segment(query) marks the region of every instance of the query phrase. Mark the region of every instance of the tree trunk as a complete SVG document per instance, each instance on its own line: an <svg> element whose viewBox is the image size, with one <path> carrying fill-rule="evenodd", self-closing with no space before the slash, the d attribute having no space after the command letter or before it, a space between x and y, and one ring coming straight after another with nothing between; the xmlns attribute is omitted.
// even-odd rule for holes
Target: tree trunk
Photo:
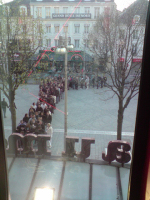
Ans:
<svg viewBox="0 0 150 200"><path fill-rule="evenodd" d="M13 105L12 104L11 112L12 126L12 132L15 132L16 130L16 110L14 105ZM13 103L14 104L14 101Z"/></svg>
<svg viewBox="0 0 150 200"><path fill-rule="evenodd" d="M117 127L117 140L121 140L122 138L122 132L123 118L123 112L124 114L123 107L123 100L119 100L119 107L118 112Z"/></svg>
<svg viewBox="0 0 150 200"><path fill-rule="evenodd" d="M11 115L12 127L12 132L15 132L16 128L16 114L15 101L14 103L15 97L15 92L13 91L12 84L12 78L11 76L9 83L9 102Z"/></svg>

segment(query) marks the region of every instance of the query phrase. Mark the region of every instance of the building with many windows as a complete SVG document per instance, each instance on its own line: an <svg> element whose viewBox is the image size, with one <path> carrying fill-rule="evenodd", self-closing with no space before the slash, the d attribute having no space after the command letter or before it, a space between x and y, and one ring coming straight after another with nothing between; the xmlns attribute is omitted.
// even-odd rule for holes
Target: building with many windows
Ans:
<svg viewBox="0 0 150 200"><path fill-rule="evenodd" d="M96 1L92 0L86 0L82 1L76 0L49 0L51 1L45 0L31 0L30 5L31 15L35 18L40 18L42 22L44 33L42 44L43 49L47 49L53 46L58 46L59 36L65 36L65 32L67 31L68 37L68 42L74 45L76 50L83 50L89 45L89 41L84 39L89 32L99 15L105 12L105 9L115 9L116 7L114 0L100 0Z"/></svg>

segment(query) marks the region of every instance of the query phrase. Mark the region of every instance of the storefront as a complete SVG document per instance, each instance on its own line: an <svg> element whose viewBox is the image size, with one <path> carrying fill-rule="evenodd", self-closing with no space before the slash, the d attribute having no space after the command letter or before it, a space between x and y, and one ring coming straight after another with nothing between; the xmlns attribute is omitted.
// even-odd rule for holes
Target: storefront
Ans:
<svg viewBox="0 0 150 200"><path fill-rule="evenodd" d="M65 55L61 54L57 54L54 52L50 51L46 51L40 50L38 55L32 57L32 58L30 59L38 62L34 65L38 68L37 69L45 70L44 71L50 70L54 71L52 70L60 71L64 69L64 67ZM82 51L69 51L68 54L67 58L68 60L68 69L75 71L73 72L78 72L84 68L85 65L85 69L90 66L93 62L93 58L89 55L85 53Z"/></svg>

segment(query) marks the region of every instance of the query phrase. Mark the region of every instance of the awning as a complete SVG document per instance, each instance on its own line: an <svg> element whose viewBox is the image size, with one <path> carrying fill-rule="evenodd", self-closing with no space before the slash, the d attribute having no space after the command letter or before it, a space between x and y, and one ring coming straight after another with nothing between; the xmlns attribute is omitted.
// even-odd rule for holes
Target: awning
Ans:
<svg viewBox="0 0 150 200"><path fill-rule="evenodd" d="M44 51L41 51L37 54L36 54L29 59L32 60L37 60L42 56L41 60L50 61L57 61L57 62L61 61L65 61L65 55L61 54L56 54L55 52L47 51L44 53ZM86 53L85 52L85 55L83 51L70 51L72 52L68 52L68 61L77 62L83 62L85 59L85 62L92 62L93 60L93 59L90 55Z"/></svg>

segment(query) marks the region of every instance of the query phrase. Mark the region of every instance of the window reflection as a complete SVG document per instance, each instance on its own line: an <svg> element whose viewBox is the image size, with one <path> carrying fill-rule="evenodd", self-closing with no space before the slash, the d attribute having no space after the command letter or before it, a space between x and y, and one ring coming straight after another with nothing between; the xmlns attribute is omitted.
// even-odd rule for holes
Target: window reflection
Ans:
<svg viewBox="0 0 150 200"><path fill-rule="evenodd" d="M18 173L24 181L25 192L20 197L32 199L35 187L50 187L55 188L55 199L66 199L73 195L77 199L95 199L101 195L103 199L120 197L127 198L127 192L134 132L136 110L141 69L145 22L148 2L136 1L124 11L117 11L115 1L97 1L93 2L67 1L51 2L51 6L47 1L38 1L38 6L34 0L24 6L20 1L18 6L13 6L14 2L2 5L1 6L4 11L10 11L0 15L0 73L2 100L4 97L7 103L1 102L4 116L5 137L8 143L7 147L10 193L12 200L17 199L19 195L15 189L17 185L22 191L20 182L16 183L19 178ZM64 49L65 54L56 54L56 47ZM52 134L47 134L47 124L54 129ZM64 123L67 117L67 135L64 134ZM75 49L70 49L68 45L73 43ZM102 188L103 184L107 189L107 193ZM64 109L65 103L67 107L67 113ZM82 180L87 180L84 186ZM23 167L25 172L20 173ZM9 12L13 13L11 18Z"/></svg>

